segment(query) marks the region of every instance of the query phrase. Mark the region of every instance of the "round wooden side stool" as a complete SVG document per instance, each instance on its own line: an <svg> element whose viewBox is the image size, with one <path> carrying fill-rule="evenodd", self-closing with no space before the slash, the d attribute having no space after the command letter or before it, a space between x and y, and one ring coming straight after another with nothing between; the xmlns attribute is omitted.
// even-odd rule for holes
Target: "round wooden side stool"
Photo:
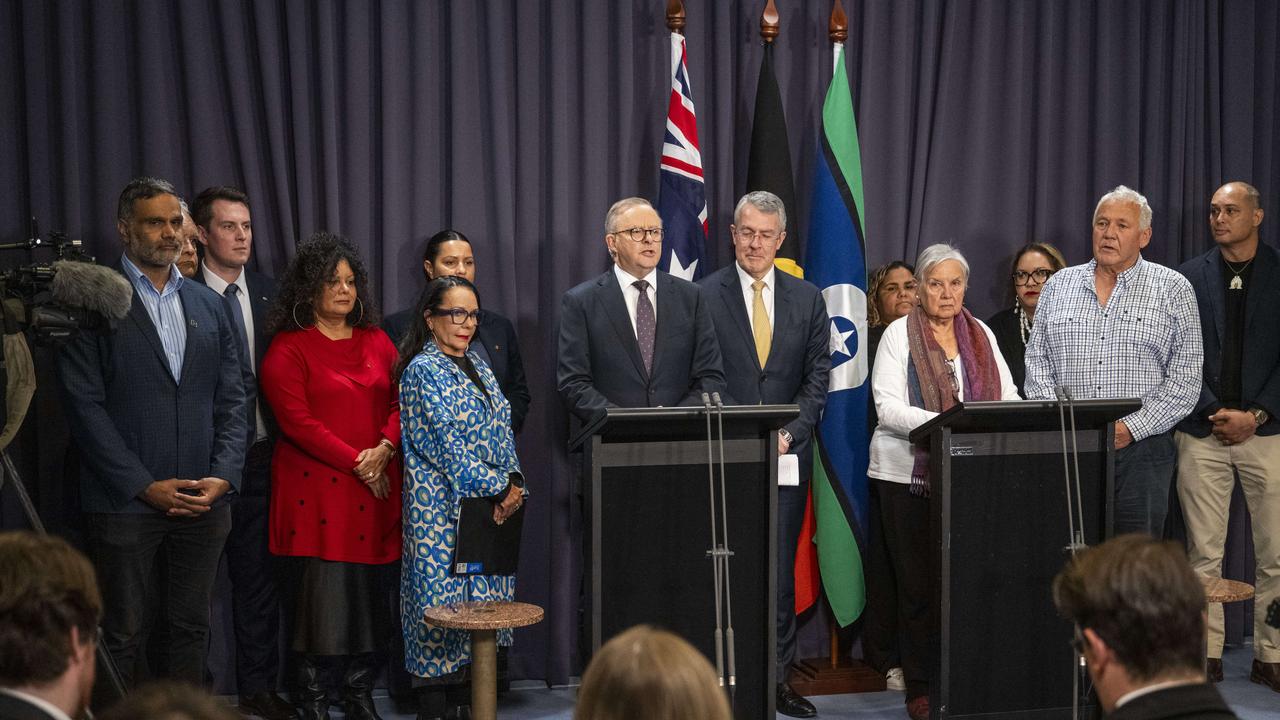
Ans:
<svg viewBox="0 0 1280 720"><path fill-rule="evenodd" d="M1252 585L1240 581L1211 577L1202 574L1198 574L1204 588L1207 603L1226 603L1244 601L1253 597L1255 590ZM1204 665L1207 672L1209 658L1207 654L1209 629L1206 621L1204 643Z"/></svg>
<svg viewBox="0 0 1280 720"><path fill-rule="evenodd" d="M538 606L520 602L498 601L476 601L431 607L424 612L426 623L439 627L468 630L471 634L471 711L473 720L496 720L496 649L496 630L522 627L538 623L544 618L544 610Z"/></svg>

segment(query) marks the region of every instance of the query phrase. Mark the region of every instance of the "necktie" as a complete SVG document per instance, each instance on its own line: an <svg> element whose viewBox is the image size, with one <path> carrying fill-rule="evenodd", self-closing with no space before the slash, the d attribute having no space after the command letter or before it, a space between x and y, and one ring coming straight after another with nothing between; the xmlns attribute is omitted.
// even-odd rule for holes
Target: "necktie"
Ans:
<svg viewBox="0 0 1280 720"><path fill-rule="evenodd" d="M656 318L654 308L647 294L648 282L644 280L639 280L632 283L639 291L639 297L636 310L636 330L638 342L646 372L650 373L652 369L656 329Z"/></svg>
<svg viewBox="0 0 1280 720"><path fill-rule="evenodd" d="M765 366L771 347L771 336L772 332L762 293L765 283L759 279L752 283L753 294L752 313L752 330L758 359L761 369Z"/></svg>
<svg viewBox="0 0 1280 720"><path fill-rule="evenodd" d="M229 284L223 294L229 298L233 316L240 341L243 356L251 369L253 364L249 354L249 347L243 311L238 297L239 289L238 285L234 284Z"/></svg>

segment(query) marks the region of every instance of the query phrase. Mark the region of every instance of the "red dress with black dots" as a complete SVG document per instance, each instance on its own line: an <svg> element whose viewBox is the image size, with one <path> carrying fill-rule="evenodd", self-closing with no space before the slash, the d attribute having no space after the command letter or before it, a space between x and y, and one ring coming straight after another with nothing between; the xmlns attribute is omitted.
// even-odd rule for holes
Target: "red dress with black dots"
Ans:
<svg viewBox="0 0 1280 720"><path fill-rule="evenodd" d="M401 544L401 467L398 454L386 467L391 492L388 498L380 501L354 473L358 453L386 438L398 449L401 443L397 385L390 378L398 352L381 329L355 327L351 339L331 340L313 327L276 334L263 360L259 385L279 424L281 434L273 452L269 544L272 554L366 564L382 564L399 560Z"/></svg>

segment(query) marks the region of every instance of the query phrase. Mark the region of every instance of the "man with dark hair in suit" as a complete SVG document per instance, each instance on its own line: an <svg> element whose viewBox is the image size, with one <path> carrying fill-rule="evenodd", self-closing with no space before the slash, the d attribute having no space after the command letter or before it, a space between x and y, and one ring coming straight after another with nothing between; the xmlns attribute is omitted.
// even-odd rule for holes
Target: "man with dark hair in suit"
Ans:
<svg viewBox="0 0 1280 720"><path fill-rule="evenodd" d="M791 689L787 674L796 654L796 624L793 574L795 551L805 508L808 476L812 466L811 437L826 401L830 366L828 313L820 290L810 283L774 269L774 259L786 236L786 210L780 198L766 191L754 191L741 198L734 211L734 223L730 228L736 262L699 281L711 312L722 357L728 394L740 404L799 404L801 414L778 432L778 454L795 453L799 458L801 484L778 487L777 632L777 712L794 717L816 716L814 705Z"/></svg>
<svg viewBox="0 0 1280 720"><path fill-rule="evenodd" d="M0 717L9 720L67 720L80 717L88 705L95 677L95 652L97 627L103 609L92 566L86 558L62 539L23 531L0 533Z"/></svg>
<svg viewBox="0 0 1280 720"><path fill-rule="evenodd" d="M69 424L82 452L80 485L89 550L100 576L105 610L104 639L127 685L132 679L157 557L162 549L169 567L157 615L169 645L167 676L202 684L209 631L209 603L218 561L232 521L223 496L240 485L248 428L240 345L227 302L204 286L184 279L174 264L182 248L178 236L183 221L178 197L169 182L145 177L130 182L119 197L117 229L125 249L118 266L133 288L132 308L113 328L96 333L83 332L59 352L58 365Z"/></svg>
<svg viewBox="0 0 1280 720"><path fill-rule="evenodd" d="M1078 553L1052 583L1053 600L1062 616L1075 625L1074 645L1086 664L1099 700L1109 720L1157 720L1177 718L1208 720L1236 718L1214 687L1204 679L1201 657L1204 638L1205 591L1181 548L1174 543L1156 540L1143 533L1123 535Z"/></svg>
<svg viewBox="0 0 1280 720"><path fill-rule="evenodd" d="M725 389L719 348L705 298L696 285L658 270L663 232L660 216L647 200L632 197L615 202L605 220L605 243L615 264L609 271L568 291L562 298L558 347L557 383L562 399L579 422L588 423L602 415L607 407L648 407L701 404L701 394Z"/></svg>
<svg viewBox="0 0 1280 720"><path fill-rule="evenodd" d="M1212 195L1209 218L1216 247L1178 268L1193 286L1200 316L1204 349L1203 385L1194 411L1177 426L1174 438L1178 453L1177 489L1187 528L1188 554L1195 571L1220 578L1232 494L1237 474L1251 515L1257 581L1253 631L1254 657L1250 679L1280 693L1280 631L1264 623L1267 606L1280 595L1280 424L1272 413L1280 411L1280 314L1275 307L1280 298L1280 254L1260 242L1259 228L1264 216L1257 190L1245 182L1226 183ZM1223 607L1214 603L1208 613L1207 672L1212 681L1222 680Z"/></svg>
<svg viewBox="0 0 1280 720"><path fill-rule="evenodd" d="M236 642L236 677L241 710L271 720L285 720L294 716L294 708L276 694L279 670L280 604L272 570L268 541L271 465L276 429L255 384L269 340L265 333L266 315L277 294L275 279L246 267L252 252L253 233L249 197L237 188L216 185L200 192L191 209L204 255L194 278L228 299L247 367L245 380L251 401L247 416L251 431L240 490L232 505L232 530L226 544L228 572L232 585L232 621Z"/></svg>

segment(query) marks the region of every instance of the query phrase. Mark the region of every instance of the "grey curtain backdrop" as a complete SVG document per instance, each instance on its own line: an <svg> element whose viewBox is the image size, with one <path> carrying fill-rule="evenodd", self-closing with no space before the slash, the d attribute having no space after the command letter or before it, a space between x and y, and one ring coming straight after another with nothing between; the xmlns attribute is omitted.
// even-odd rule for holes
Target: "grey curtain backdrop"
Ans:
<svg viewBox="0 0 1280 720"><path fill-rule="evenodd" d="M512 317L520 334L533 394L532 415L519 442L532 489L518 597L547 607L547 621L520 633L514 659L522 675L562 683L573 671L579 583L578 509L572 505L564 415L554 390L554 336L559 296L606 265L601 221L610 202L626 195L655 196L669 82L664 0L568 1L0 0L0 238L1 243L26 239L29 217L81 239L105 262L120 253L113 222L117 193L133 175L167 177L190 196L210 184L237 184L253 197L254 267L279 273L299 240L319 229L342 232L363 248L374 272L375 299L391 311L408 305L419 286L421 243L441 227L456 227L474 239L483 303ZM1055 243L1076 263L1090 256L1089 221L1096 198L1121 182L1147 193L1156 211L1149 259L1171 265L1209 248L1206 204L1223 180L1246 179L1262 190L1269 226L1280 221L1278 131L1280 9L1268 0L1181 0L1177 2L845 0L851 26L847 50L865 166L867 255L873 264L914 255L926 244L951 240L972 259L970 307L984 317L1013 300L1006 279L1011 251L1031 239ZM711 210L709 259L715 267L730 261L727 233L733 202L743 190L752 105L761 52L758 25L763 0L691 0L688 4L688 52ZM776 69L786 105L799 202L789 241L803 243L818 106L830 76L829 1L782 0ZM33 437L42 472L53 476L65 438ZM821 652L824 619L819 612L807 620L803 652ZM38 478L45 497L58 497L55 476Z"/></svg>

